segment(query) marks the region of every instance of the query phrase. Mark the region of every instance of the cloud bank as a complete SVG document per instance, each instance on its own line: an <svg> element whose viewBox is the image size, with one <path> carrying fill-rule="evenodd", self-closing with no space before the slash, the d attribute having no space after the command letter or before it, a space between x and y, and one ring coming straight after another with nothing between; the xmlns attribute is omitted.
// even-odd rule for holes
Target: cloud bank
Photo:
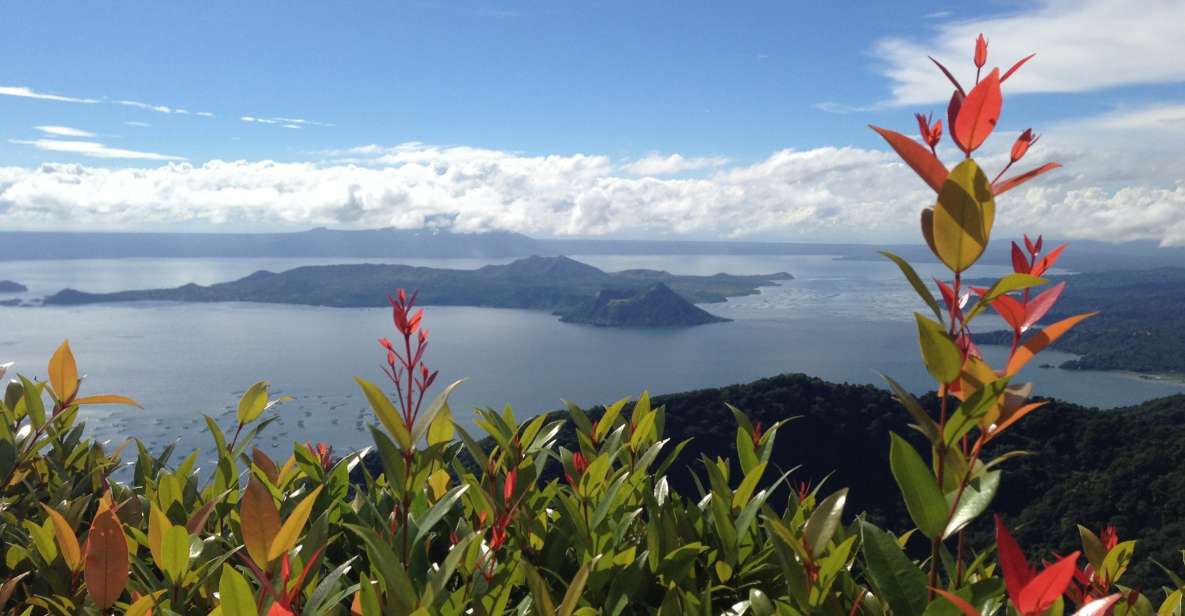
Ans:
<svg viewBox="0 0 1185 616"><path fill-rule="evenodd" d="M841 146L778 151L755 163L727 165L715 159L696 177L662 177L661 173L698 159L672 155L617 162L603 155L533 155L480 148L409 143L389 147L370 145L329 153L330 159L316 162L212 161L198 165L174 161L155 167L114 169L73 164L49 164L34 168L0 168L0 226L11 229L143 229L225 225L230 229L326 225L347 228L447 228L458 231L510 230L540 236L680 237L842 241L916 241L918 211L935 197L891 152ZM1185 156L1169 147L1161 158L1126 150L1122 155L1097 147L1098 140L1151 118L1176 118L1166 110L1144 109L1109 115L1117 130L1102 122L1093 134L1070 125L1052 130L1025 158L1030 166L1055 158L1068 166L1000 199L999 232L1011 234L1023 231L1108 240L1153 239L1169 244L1185 244L1185 183L1180 172ZM149 153L130 153L87 142L40 140L32 144L47 149L88 149L93 156L166 156ZM1007 156L1002 149L981 159L993 173ZM994 140L1004 149L1011 137L1002 135Z"/></svg>

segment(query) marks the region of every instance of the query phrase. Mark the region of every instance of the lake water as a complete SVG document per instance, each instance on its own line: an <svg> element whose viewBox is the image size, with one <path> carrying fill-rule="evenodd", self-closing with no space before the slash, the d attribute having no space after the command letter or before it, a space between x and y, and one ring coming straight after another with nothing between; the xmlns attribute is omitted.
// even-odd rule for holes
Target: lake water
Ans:
<svg viewBox="0 0 1185 616"><path fill-rule="evenodd" d="M628 256L575 257L607 270L643 267L688 274L791 272L796 278L752 296L703 307L734 322L685 329L657 330L610 329L562 323L543 311L431 306L424 321L433 334L427 361L441 372L441 382L467 378L452 400L457 418L471 417L473 407L513 404L520 417L560 407L563 399L589 406L648 391L658 394L737 383L786 372L802 372L836 382L880 384L879 370L918 392L931 388L914 340L911 311L925 310L891 262L840 261L818 256ZM370 444L363 425L373 419L352 378L357 374L383 384L377 338L393 335L389 310L325 308L281 305L136 303L70 307L0 307L0 362L15 361L14 371L43 378L47 359L62 339L69 339L85 378L84 393L119 393L138 399L147 409L101 408L87 411L88 424L99 438L141 437L156 447L180 438L184 447L212 447L202 432L201 414L212 414L229 427L240 392L256 380L269 379L275 392L296 398L278 408L282 420L259 443L266 448L287 449L293 440L324 440L342 449ZM40 297L67 287L95 292L225 281L262 269L277 271L308 264L382 261L338 259L181 259L0 262L0 277L29 285L28 297ZM1184 391L1185 385L1142 380L1121 374L1031 368L1023 374L1039 383L1036 392L1106 409ZM440 267L473 268L497 260L389 260ZM1072 356L1047 351L1038 362L1057 364ZM985 352L997 366L1007 350L988 347ZM919 266L924 279L938 270ZM997 327L984 317L980 330ZM977 275L999 274L985 267Z"/></svg>

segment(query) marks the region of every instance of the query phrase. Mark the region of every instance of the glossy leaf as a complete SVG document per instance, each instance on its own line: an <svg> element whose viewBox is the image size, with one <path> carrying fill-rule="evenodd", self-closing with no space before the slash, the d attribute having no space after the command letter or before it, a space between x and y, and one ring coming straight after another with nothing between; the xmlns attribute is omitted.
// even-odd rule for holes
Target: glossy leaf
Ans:
<svg viewBox="0 0 1185 616"><path fill-rule="evenodd" d="M914 313L917 325L919 345L924 363L928 371L935 380L942 384L950 383L958 377L962 366L962 354L942 325L919 314Z"/></svg>
<svg viewBox="0 0 1185 616"><path fill-rule="evenodd" d="M860 523L861 543L868 577L877 591L877 595L888 604L894 614L923 614L928 602L926 576L905 554L895 538L888 533L863 520Z"/></svg>
<svg viewBox="0 0 1185 616"><path fill-rule="evenodd" d="M376 415L388 433L399 445L404 450L412 449L413 440L398 411L382 391L372 383L359 377L355 377L355 381L358 383Z"/></svg>
<svg viewBox="0 0 1185 616"><path fill-rule="evenodd" d="M162 561L162 568L172 580L179 581L188 570L190 537L185 528L179 525L174 525L164 532L161 545Z"/></svg>
<svg viewBox="0 0 1185 616"><path fill-rule="evenodd" d="M1039 322L1049 311L1054 306L1066 287L1066 282L1061 282L1044 291L1028 302L1025 306L1025 315L1021 325L1022 332L1026 331Z"/></svg>
<svg viewBox="0 0 1185 616"><path fill-rule="evenodd" d="M947 512L946 501L929 467L909 443L896 434L891 433L890 460L890 469L902 495L908 512L920 531L928 537L933 538L941 535L946 524Z"/></svg>
<svg viewBox="0 0 1185 616"><path fill-rule="evenodd" d="M74 399L73 403L80 406L87 405L115 404L120 405L132 406L143 409L143 406L134 399L124 396L118 395L105 394L101 395L87 396Z"/></svg>
<svg viewBox="0 0 1185 616"><path fill-rule="evenodd" d="M257 565L264 566L271 560L269 549L279 531L281 524L278 510L270 492L257 478L251 477L240 501L240 527L243 541L248 553Z"/></svg>
<svg viewBox="0 0 1185 616"><path fill-rule="evenodd" d="M941 433L938 425L921 406L914 396L893 379L882 374L882 378L887 382L895 397L910 414L916 423L932 444L937 445L941 440Z"/></svg>
<svg viewBox="0 0 1185 616"><path fill-rule="evenodd" d="M940 192L948 174L946 167L931 151L915 140L900 133L870 125L870 128L879 134L887 142L909 167L915 171L935 192Z"/></svg>
<svg viewBox="0 0 1185 616"><path fill-rule="evenodd" d="M991 188L994 195L998 196L1045 173L1061 167L1062 165L1055 162L1051 162L1007 179L1003 179L992 184Z"/></svg>
<svg viewBox="0 0 1185 616"><path fill-rule="evenodd" d="M1025 585L1020 594L1018 608L1025 614L1041 614L1056 602L1063 594L1073 578L1078 557L1081 553L1076 551L1046 568Z"/></svg>
<svg viewBox="0 0 1185 616"><path fill-rule="evenodd" d="M980 616L980 612L973 606L961 597L949 591L938 588L931 588L934 592L953 605L965 616Z"/></svg>
<svg viewBox="0 0 1185 616"><path fill-rule="evenodd" d="M819 503L805 525L804 536L808 549L816 556L822 554L840 524L849 489L845 488L833 493Z"/></svg>
<svg viewBox="0 0 1185 616"><path fill-rule="evenodd" d="M113 510L107 509L97 515L91 527L87 542L84 575L89 596L102 611L110 608L123 593L129 578L129 562L128 545L120 522Z"/></svg>
<svg viewBox="0 0 1185 616"><path fill-rule="evenodd" d="M1097 314L1092 312L1074 316L1045 327L1032 335L1018 348L1009 361L1005 374L1009 376L1014 375L1038 353L1051 344L1080 322Z"/></svg>
<svg viewBox="0 0 1185 616"><path fill-rule="evenodd" d="M953 501L954 493L949 494L948 505L954 506L950 520L944 531L943 538L949 538L964 528L972 521L984 513L990 504L999 488L1001 476L1000 471L988 471L967 485L956 506Z"/></svg>
<svg viewBox="0 0 1185 616"><path fill-rule="evenodd" d="M319 486L303 498L288 516L272 540L267 552L267 560L271 561L292 550L295 546L302 533L307 522L316 499L324 486Z"/></svg>
<svg viewBox="0 0 1185 616"><path fill-rule="evenodd" d="M267 405L269 383L265 381L261 381L255 383L248 388L241 397L238 404L236 417L238 422L242 424L250 423L259 417L263 412Z"/></svg>
<svg viewBox="0 0 1185 616"><path fill-rule="evenodd" d="M64 341L53 354L48 364L48 378L54 393L58 400L65 401L72 399L77 392L79 381L76 363L68 341Z"/></svg>
<svg viewBox="0 0 1185 616"><path fill-rule="evenodd" d="M1000 75L998 69L994 69L973 87L962 102L958 116L952 129L965 152L972 152L980 147L994 129L998 121L1003 101L1000 86Z"/></svg>
<svg viewBox="0 0 1185 616"><path fill-rule="evenodd" d="M82 563L82 555L80 546L75 533L68 521L57 511L46 504L41 505L52 521L56 540L61 554L68 567L73 571L77 571Z"/></svg>
<svg viewBox="0 0 1185 616"><path fill-rule="evenodd" d="M933 230L934 246L940 259L954 272L962 272L975 263L981 256L989 240L995 217L995 203L987 177L973 159L966 159L952 170L939 194L933 217Z"/></svg>
<svg viewBox="0 0 1185 616"><path fill-rule="evenodd" d="M218 587L219 591L223 616L258 616L254 597L248 583L244 577L231 566L223 564Z"/></svg>

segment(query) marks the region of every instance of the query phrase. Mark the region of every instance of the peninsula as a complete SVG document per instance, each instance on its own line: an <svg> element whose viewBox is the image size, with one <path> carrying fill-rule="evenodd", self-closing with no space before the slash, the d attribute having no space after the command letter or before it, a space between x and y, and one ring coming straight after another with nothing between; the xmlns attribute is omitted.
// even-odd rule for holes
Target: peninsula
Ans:
<svg viewBox="0 0 1185 616"><path fill-rule="evenodd" d="M67 289L44 299L49 306L139 301L224 302L255 302L347 307L374 307L387 305L385 294L396 288L419 289L421 304L515 308L545 310L562 317L565 321L606 326L634 326L655 327L696 325L724 321L694 304L724 302L727 298L758 293L758 288L794 278L790 274L689 276L654 270L638 269L609 273L567 257L531 256L503 265L492 265L473 270L447 269L384 264L327 265L302 267L278 273L260 271L234 281L205 286L189 284L175 288L136 290L97 294Z"/></svg>

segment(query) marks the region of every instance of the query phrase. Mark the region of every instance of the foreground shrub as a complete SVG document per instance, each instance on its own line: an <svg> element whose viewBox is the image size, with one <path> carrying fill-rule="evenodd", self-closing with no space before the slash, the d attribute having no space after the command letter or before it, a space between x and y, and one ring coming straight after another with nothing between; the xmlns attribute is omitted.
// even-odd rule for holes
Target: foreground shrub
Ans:
<svg viewBox="0 0 1185 616"><path fill-rule="evenodd" d="M1029 561L1002 519L995 519L995 545L977 550L966 541L966 528L982 520L1000 484L1001 466L1020 451L981 460L986 445L1041 405L1027 401L1033 386L1011 382L1023 365L1088 314L1033 330L1061 295L1063 285L1036 292L1063 248L1044 254L1042 238L1013 246L1015 272L981 289L963 277L988 245L998 195L1057 166L1051 164L1001 180L1037 139L1027 130L1013 146L1010 161L991 183L972 157L999 120L1000 86L1027 58L1002 75L995 69L966 92L958 82L948 110L948 133L965 158L950 172L937 156L942 123L918 116L924 145L891 130L876 129L939 196L921 216L924 239L954 278L938 282L941 304L908 263L890 254L934 316L916 315L921 358L938 386L937 418L890 378L888 384L930 447L922 453L898 434L890 436L889 463L914 528L890 532L845 509L849 491L793 482L794 471L769 465L775 442L789 418L765 427L734 407L736 459L702 458L693 495L672 489L666 474L686 444L665 438L666 413L644 394L632 403L624 399L592 415L572 405L566 417L542 415L520 421L510 409L476 411L481 438L453 420L447 400L456 382L428 401L426 395L438 375L423 364L429 339L413 294L391 297L396 340L380 339L394 401L375 383L357 379L378 420L370 427L378 471L359 465L360 451L335 460L329 445L296 444L287 460L274 461L251 444L274 419L268 383L256 383L242 396L230 436L210 417L206 423L217 457L212 471L199 472L197 451L176 462L171 448L155 455L134 439L109 450L85 437L78 410L88 404L135 404L119 395L80 396L82 384L69 344L63 344L48 362L48 384L23 378L9 383L0 407L0 535L5 543L0 608L14 614L364 614L898 614L1052 614L1153 613L1149 595L1121 585L1135 547L1112 532L1081 529L1082 549L1039 564ZM970 325L989 306L1013 329L1012 351L999 371L986 363L972 341ZM1175 587L1154 593L1162 614L1179 614L1184 584L1173 576ZM562 429L571 425L577 437L572 450L556 444ZM125 455L132 460L129 480L113 480ZM987 42L979 39L974 57L978 70L986 63Z"/></svg>

